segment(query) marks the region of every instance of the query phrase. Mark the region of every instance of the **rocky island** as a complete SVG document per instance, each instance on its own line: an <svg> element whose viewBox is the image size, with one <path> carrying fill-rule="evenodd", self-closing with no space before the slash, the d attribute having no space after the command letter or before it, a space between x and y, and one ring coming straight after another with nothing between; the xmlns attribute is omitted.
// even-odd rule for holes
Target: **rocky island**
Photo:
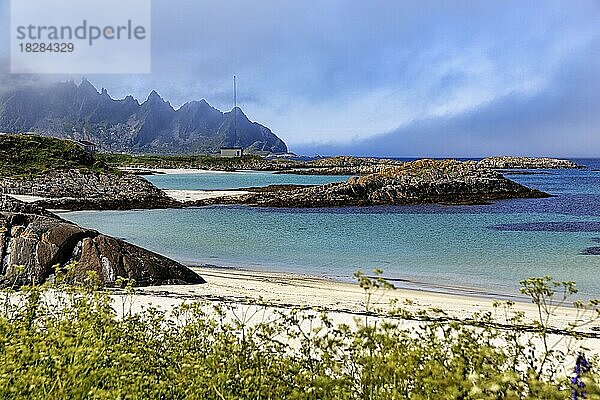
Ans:
<svg viewBox="0 0 600 400"><path fill-rule="evenodd" d="M432 203L453 204L482 204L493 200L517 198L540 198L551 196L538 190L528 188L506 178L499 173L482 167L475 162L462 162L454 160L432 160L424 159L386 168L379 172L360 177L353 177L344 182L308 187L290 187L259 189L243 195L226 197L200 202L196 205L215 204L242 204L269 207L330 207L353 206L408 205Z"/></svg>
<svg viewBox="0 0 600 400"><path fill-rule="evenodd" d="M75 142L30 135L0 135L0 194L19 196L37 197L37 204L46 208L75 210L86 209L118 209L175 207L179 204L162 191L143 178L123 173L110 167L95 155L79 147Z"/></svg>
<svg viewBox="0 0 600 400"><path fill-rule="evenodd" d="M301 165L291 165L287 168L278 172L282 174L315 175L366 175L381 172L391 166L403 165L402 161L390 159L368 158L344 156L325 158L307 162ZM569 160L549 158L519 157L509 157L488 157L482 160L477 163L483 168L501 170L524 169L575 169L586 168Z"/></svg>
<svg viewBox="0 0 600 400"><path fill-rule="evenodd" d="M6 196L0 196L0 286L20 287L24 285L39 284L53 279L58 269L72 264L72 270L66 272L66 283L84 283L89 277L90 272L94 273L99 284L106 286L114 285L120 277L134 280L137 286L172 284L198 284L206 282L198 275L183 265L165 257L120 240L99 233L93 230L82 228L74 224L63 220L39 207L27 204Z"/></svg>
<svg viewBox="0 0 600 400"><path fill-rule="evenodd" d="M282 171L294 168L300 168L305 167L305 162L285 159L269 159L256 155L245 155L241 157L229 158L202 155L184 156L135 155L102 153L98 157L107 164L113 167L128 173L137 173L141 171L151 175L155 169L194 169L198 170L231 172L243 170L264 171Z"/></svg>
<svg viewBox="0 0 600 400"><path fill-rule="evenodd" d="M279 174L308 175L366 175L380 172L392 166L401 166L405 161L381 158L342 156L323 158L310 161L305 161L290 159L269 159L254 155L248 155L237 158L223 158L208 156L176 156L109 154L101 154L101 159L111 166L130 173L143 174L153 174L152 169L176 169L174 168L232 172L241 170L270 171ZM586 168L569 160L549 158L515 157L488 157L478 162L480 167L498 170L553 169L575 169Z"/></svg>
<svg viewBox="0 0 600 400"><path fill-rule="evenodd" d="M336 156L338 157L325 158L307 162L299 166L291 167L276 173L283 174L310 175L365 175L380 172L392 166L397 166L404 163L397 160L387 159L369 158L346 156Z"/></svg>
<svg viewBox="0 0 600 400"><path fill-rule="evenodd" d="M574 162L569 160L541 157L543 158L531 157L520 157L496 156L485 158L479 162L479 165L485 168L504 170L502 169L580 169L585 167L577 164Z"/></svg>

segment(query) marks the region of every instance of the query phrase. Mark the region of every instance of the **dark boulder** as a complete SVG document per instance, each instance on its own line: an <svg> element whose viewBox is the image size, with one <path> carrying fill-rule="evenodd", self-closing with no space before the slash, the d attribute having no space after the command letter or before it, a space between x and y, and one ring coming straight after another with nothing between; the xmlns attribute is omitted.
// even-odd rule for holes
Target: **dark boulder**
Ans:
<svg viewBox="0 0 600 400"><path fill-rule="evenodd" d="M107 286L114 285L119 277L133 279L138 286L173 284L199 284L205 282L200 276L185 266L165 257L125 242L76 225L49 215L45 211L32 209L33 213L12 212L19 207L27 207L22 203L4 198L2 204L13 211L0 211L0 285L5 286L13 286L18 287L34 283L42 283L53 278L57 266L75 265L66 275L68 283L81 283L87 280L90 272L94 272L101 284Z"/></svg>

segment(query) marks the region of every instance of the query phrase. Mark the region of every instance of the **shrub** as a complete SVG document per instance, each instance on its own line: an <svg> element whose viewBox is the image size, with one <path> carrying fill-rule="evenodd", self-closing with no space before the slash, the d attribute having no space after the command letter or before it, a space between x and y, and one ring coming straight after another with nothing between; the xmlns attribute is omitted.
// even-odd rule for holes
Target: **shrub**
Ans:
<svg viewBox="0 0 600 400"><path fill-rule="evenodd" d="M104 162L98 159L95 155L84 150L73 142L52 138L30 135L10 135L2 134L0 138L0 178L7 177L21 179L27 179L44 175L50 172L77 169L83 172L105 173L113 171Z"/></svg>
<svg viewBox="0 0 600 400"><path fill-rule="evenodd" d="M549 324L555 306L566 302L575 291L573 283L557 283L546 277L522 281L523 290L540 309L540 319L533 325L524 324L522 315L513 311L511 304L497 304L496 311L506 313L506 324L501 323L489 312L462 322L426 313L412 314L399 308L384 316L369 306L376 295L391 287L376 273L373 278L357 274L369 307L353 325L336 325L326 313L303 309L282 310L257 304L241 306L202 302L184 304L168 312L152 308L133 313L125 301L133 295L130 285L119 309L109 294L95 287L77 288L61 286L59 275L54 286L31 287L18 292L6 292L0 320L0 399L367 399L564 399L585 394L590 399L600 398L598 370L579 367L577 381L571 382L569 374L573 366L564 364L573 346L560 350L551 346L550 335L578 340L578 324L556 333ZM598 302L574 305L583 313L588 313L585 323L598 319ZM587 365L597 367L598 359L588 354Z"/></svg>

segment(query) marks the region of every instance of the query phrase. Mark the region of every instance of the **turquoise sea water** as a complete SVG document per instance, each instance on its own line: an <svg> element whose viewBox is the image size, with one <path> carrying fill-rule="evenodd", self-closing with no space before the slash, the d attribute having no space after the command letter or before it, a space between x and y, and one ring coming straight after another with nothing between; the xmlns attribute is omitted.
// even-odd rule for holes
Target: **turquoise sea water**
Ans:
<svg viewBox="0 0 600 400"><path fill-rule="evenodd" d="M500 201L486 206L421 206L320 209L273 209L224 206L174 210L81 212L63 214L64 218L118 237L190 264L207 263L222 266L231 266L322 275L340 279L350 279L354 271L381 268L389 278L447 287L474 288L495 293L517 293L519 280L533 276L551 275L559 279L575 280L586 297L600 295L600 255L582 255L600 246L600 172L593 171L600 163L594 160L580 160L592 168L580 171L548 171L546 175L513 175L509 178L554 194L553 198ZM271 183L319 183L345 179L341 177L294 176L253 173L249 174L211 174L154 176L150 179L160 187L174 189L221 189L263 185Z"/></svg>
<svg viewBox="0 0 600 400"><path fill-rule="evenodd" d="M236 173L224 172L222 173L217 172L213 173L170 175L156 175L145 177L150 181L162 189L213 190L219 190L243 188L260 187L270 185L283 185L287 184L302 185L318 185L341 181L349 178L349 176L304 176L284 174L278 174L258 172L234 172Z"/></svg>

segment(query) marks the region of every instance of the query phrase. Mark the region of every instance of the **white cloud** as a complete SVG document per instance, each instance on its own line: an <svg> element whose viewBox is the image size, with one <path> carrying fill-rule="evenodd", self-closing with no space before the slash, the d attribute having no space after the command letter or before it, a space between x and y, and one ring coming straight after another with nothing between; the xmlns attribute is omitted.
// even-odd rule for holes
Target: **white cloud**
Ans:
<svg viewBox="0 0 600 400"><path fill-rule="evenodd" d="M527 2L512 0L503 2L456 0L451 1L341 0L322 1L236 0L156 0L154 4L153 39L153 74L126 76L89 76L94 85L106 87L116 98L131 94L142 100L154 88L176 107L186 101L205 98L217 108L231 108L231 77L238 74L241 105L249 117L270 127L293 147L311 143L346 143L375 136L424 121L469 113L509 96L531 97L552 91L557 82L552 78L570 63L586 64L588 59L570 59L600 33L600 4L594 0L573 2L538 0ZM597 59L600 55L596 52L586 56Z"/></svg>

